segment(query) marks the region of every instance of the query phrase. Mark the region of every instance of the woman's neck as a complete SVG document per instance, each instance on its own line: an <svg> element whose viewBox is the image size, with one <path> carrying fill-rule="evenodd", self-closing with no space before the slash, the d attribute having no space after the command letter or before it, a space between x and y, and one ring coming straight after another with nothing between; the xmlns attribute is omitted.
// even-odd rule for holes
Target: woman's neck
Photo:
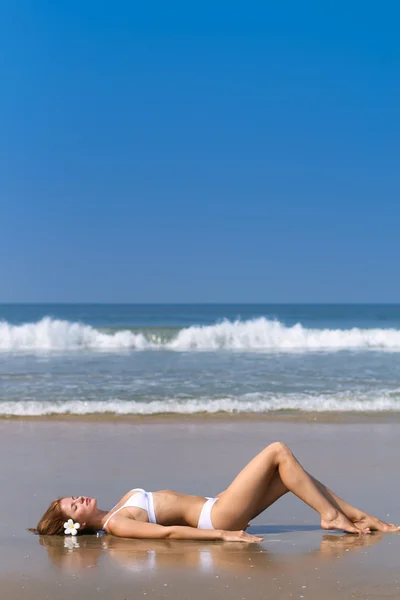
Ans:
<svg viewBox="0 0 400 600"><path fill-rule="evenodd" d="M92 516L91 522L86 525L90 527L90 528L98 530L102 529L104 524L111 513L113 511L107 511L99 509L98 508L96 514Z"/></svg>

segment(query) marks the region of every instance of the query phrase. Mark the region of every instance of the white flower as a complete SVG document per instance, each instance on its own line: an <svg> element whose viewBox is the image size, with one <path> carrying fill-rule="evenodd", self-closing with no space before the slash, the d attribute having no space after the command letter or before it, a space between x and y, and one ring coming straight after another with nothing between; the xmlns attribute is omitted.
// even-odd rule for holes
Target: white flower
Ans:
<svg viewBox="0 0 400 600"><path fill-rule="evenodd" d="M70 534L74 536L76 536L80 527L80 523L74 523L72 519L69 519L68 521L64 523L65 534L67 535Z"/></svg>
<svg viewBox="0 0 400 600"><path fill-rule="evenodd" d="M71 537L67 538L64 538L64 548L68 548L68 552L72 552L75 548L80 548L80 544L79 543L75 538Z"/></svg>

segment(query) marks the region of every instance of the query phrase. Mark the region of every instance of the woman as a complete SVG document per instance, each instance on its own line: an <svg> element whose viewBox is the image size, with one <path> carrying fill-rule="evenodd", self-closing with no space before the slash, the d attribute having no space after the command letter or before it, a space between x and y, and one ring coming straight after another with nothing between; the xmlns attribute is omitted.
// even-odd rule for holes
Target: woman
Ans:
<svg viewBox="0 0 400 600"><path fill-rule="evenodd" d="M214 498L186 495L167 490L150 493L138 488L126 493L111 511L105 511L98 508L96 499L85 497L65 497L52 503L38 524L37 529L38 534L60 534L64 532L64 523L68 518L80 524L80 531L101 529L116 536L130 538L212 540L255 542L263 540L244 531L249 522L285 494L290 491L319 513L323 530L338 529L357 534L368 534L372 529L384 532L399 531L399 527L384 522L348 504L305 471L286 445L280 442L275 442L264 449L242 470L227 489Z"/></svg>

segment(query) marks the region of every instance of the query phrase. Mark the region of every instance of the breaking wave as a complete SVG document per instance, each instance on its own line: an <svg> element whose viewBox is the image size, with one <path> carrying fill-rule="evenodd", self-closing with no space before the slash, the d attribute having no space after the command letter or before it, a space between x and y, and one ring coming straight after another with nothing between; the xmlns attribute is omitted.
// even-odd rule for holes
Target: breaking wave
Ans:
<svg viewBox="0 0 400 600"><path fill-rule="evenodd" d="M209 326L193 326L178 330L172 338L155 331L135 331L128 329L117 331L102 331L89 325L46 317L37 322L18 325L14 325L4 321L0 323L0 350L10 352L90 350L109 351L160 349L180 351L211 351L219 349L292 352L321 351L332 351L350 349L364 349L400 351L400 329L317 329L307 328L299 324L287 326L278 321L270 320L263 317L245 321L231 321L225 320Z"/></svg>
<svg viewBox="0 0 400 600"><path fill-rule="evenodd" d="M0 415L15 416L74 415L102 414L138 416L168 414L185 415L226 413L230 414L261 413L272 413L282 411L309 412L400 412L400 390L383 390L379 393L356 394L348 392L316 395L308 394L276 394L250 393L239 396L227 396L223 398L214 399L208 398L184 399L169 398L144 402L115 399L96 401L73 400L69 401L42 401L34 400L4 401L0 402Z"/></svg>

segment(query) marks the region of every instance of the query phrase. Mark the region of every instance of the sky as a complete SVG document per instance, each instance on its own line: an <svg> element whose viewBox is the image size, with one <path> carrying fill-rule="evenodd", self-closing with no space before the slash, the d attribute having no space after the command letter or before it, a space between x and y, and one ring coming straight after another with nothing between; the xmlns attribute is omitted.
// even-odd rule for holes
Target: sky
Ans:
<svg viewBox="0 0 400 600"><path fill-rule="evenodd" d="M400 39L398 32L400 9L397 2L317 1L246 2L224 1L181 2L76 0L19 0L1 5L0 104L0 302L400 302L400 195Z"/></svg>

